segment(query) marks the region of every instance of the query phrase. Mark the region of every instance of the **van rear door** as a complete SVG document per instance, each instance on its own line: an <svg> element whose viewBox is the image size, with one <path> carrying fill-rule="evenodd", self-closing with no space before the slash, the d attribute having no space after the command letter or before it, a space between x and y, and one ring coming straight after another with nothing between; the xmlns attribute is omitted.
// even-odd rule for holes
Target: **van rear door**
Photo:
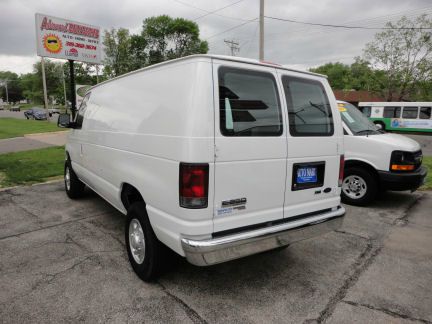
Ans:
<svg viewBox="0 0 432 324"><path fill-rule="evenodd" d="M287 148L285 123L286 115L283 111L278 86L276 69L268 67L220 60L214 60L213 71L215 102L215 184L214 207L214 232L218 232L266 222L283 219L283 206L285 189Z"/></svg>
<svg viewBox="0 0 432 324"><path fill-rule="evenodd" d="M340 190L338 186L340 155L342 151L342 131L340 119L337 109L335 100L327 81L320 77L279 71L285 95L285 108L288 112L289 127L287 145L288 143L287 174L284 213L285 218L301 215L334 207L339 205L339 198Z"/></svg>

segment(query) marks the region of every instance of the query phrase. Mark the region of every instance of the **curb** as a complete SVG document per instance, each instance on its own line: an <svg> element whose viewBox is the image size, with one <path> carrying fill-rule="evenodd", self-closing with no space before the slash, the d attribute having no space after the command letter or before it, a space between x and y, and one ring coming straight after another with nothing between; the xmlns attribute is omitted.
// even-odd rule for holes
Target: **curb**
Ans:
<svg viewBox="0 0 432 324"><path fill-rule="evenodd" d="M40 133L24 134L23 138L24 137L31 137L35 136L52 135L65 133L70 131L69 130L65 130L65 131L46 132ZM18 138L20 137L15 137Z"/></svg>
<svg viewBox="0 0 432 324"><path fill-rule="evenodd" d="M62 182L64 180L62 179L54 179L48 181L36 183L28 185L14 186L10 187L0 188L0 192L8 191L14 189L26 187L32 187L41 185L54 183L58 182Z"/></svg>

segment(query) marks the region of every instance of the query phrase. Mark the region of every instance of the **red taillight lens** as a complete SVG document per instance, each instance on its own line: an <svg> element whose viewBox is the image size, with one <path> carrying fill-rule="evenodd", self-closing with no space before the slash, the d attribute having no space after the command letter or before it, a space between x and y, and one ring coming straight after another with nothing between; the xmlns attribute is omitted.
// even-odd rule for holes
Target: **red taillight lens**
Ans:
<svg viewBox="0 0 432 324"><path fill-rule="evenodd" d="M344 163L345 165L344 155L341 155L340 158L340 164L339 175L338 186L341 187L342 185L343 180L344 176Z"/></svg>
<svg viewBox="0 0 432 324"><path fill-rule="evenodd" d="M179 202L181 207L186 208L206 208L208 205L208 188L209 168L209 164L202 164L180 163L179 180Z"/></svg>

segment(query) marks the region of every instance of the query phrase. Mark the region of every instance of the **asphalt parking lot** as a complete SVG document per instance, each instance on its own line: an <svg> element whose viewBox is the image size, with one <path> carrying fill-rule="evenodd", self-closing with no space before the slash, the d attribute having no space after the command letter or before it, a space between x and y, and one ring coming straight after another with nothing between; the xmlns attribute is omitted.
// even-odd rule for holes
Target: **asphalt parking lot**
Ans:
<svg viewBox="0 0 432 324"><path fill-rule="evenodd" d="M138 279L129 266L124 246L122 215L92 192L79 201L71 201L65 195L61 182L17 188L0 192L0 311L2 323L47 322L121 322L264 323L312 323L317 322L344 323L356 321L360 323L377 323L432 322L432 194L427 192L405 193L388 193L370 208L347 207L347 215L342 229L318 238L297 243L282 251L273 251L207 268L194 267L179 257L156 283L148 284Z"/></svg>

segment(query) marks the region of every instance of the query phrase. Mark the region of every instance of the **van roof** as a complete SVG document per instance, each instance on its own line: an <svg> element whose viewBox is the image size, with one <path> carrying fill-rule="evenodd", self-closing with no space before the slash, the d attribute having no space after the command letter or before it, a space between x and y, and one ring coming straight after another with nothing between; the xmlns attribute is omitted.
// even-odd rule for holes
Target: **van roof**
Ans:
<svg viewBox="0 0 432 324"><path fill-rule="evenodd" d="M132 71L105 81L93 86L90 90L101 85L123 77L143 71L163 66L177 63L183 61L200 58L212 59L216 59L228 61L238 62L271 67L279 69L284 70L306 74L320 77L327 78L326 75L300 70L294 69L274 63L252 59L232 56L209 54L195 54L163 62L156 64Z"/></svg>

